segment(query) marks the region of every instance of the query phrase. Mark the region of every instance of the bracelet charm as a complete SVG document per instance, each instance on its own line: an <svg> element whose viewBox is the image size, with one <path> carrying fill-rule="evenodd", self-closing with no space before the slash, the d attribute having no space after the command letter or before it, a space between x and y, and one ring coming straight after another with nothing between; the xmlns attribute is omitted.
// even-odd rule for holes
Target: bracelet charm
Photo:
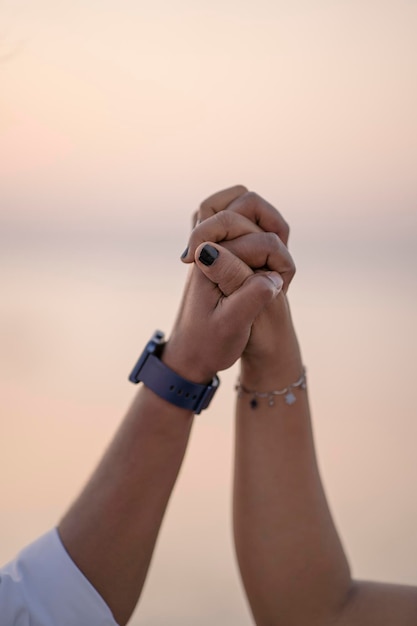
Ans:
<svg viewBox="0 0 417 626"><path fill-rule="evenodd" d="M304 390L307 388L306 369L304 366L302 373L298 380L284 388L280 390L275 390L266 392L262 392L255 390L251 390L247 388L238 381L235 387L239 398L245 393L251 395L250 405L252 409L256 409L259 403L259 399L266 398L269 407L274 407L276 397L280 396L284 396L285 403L290 406L296 402L296 396L293 391L298 388Z"/></svg>

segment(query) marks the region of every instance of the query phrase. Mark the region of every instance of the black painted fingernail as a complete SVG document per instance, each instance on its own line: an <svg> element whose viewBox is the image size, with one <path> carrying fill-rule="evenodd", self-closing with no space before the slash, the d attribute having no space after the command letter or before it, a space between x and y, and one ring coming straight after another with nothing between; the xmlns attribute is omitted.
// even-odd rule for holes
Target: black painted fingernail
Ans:
<svg viewBox="0 0 417 626"><path fill-rule="evenodd" d="M200 262L207 266L211 266L217 258L219 254L218 250L212 246L208 244L203 247L203 248L200 253L199 258Z"/></svg>
<svg viewBox="0 0 417 626"><path fill-rule="evenodd" d="M183 253L181 255L181 259L183 259L188 255L189 247L187 246Z"/></svg>

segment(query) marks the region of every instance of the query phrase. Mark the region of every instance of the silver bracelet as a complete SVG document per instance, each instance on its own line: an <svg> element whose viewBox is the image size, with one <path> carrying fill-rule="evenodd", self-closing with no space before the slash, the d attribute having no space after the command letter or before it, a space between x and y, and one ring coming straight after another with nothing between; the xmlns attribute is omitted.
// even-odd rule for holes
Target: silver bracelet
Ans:
<svg viewBox="0 0 417 626"><path fill-rule="evenodd" d="M269 408L275 406L275 397L279 396L283 396L287 405L293 405L296 401L296 397L292 390L299 388L305 390L307 386L306 373L306 369L305 366L299 379L281 390L275 390L267 392L261 392L248 389L240 383L239 380L234 389L237 391L238 397L241 397L243 393L250 394L252 397L250 401L250 405L254 410L258 405L258 399L264 398L267 399Z"/></svg>

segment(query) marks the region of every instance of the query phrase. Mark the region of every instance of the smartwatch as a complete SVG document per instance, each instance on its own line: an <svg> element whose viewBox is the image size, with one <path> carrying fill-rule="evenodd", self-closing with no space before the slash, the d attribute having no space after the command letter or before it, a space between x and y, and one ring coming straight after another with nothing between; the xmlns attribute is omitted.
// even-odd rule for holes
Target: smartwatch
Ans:
<svg viewBox="0 0 417 626"><path fill-rule="evenodd" d="M129 381L136 384L141 382L159 396L170 403L198 414L208 406L221 382L216 374L209 384L198 384L187 380L177 374L160 360L165 344L164 333L157 330L149 341L129 376Z"/></svg>

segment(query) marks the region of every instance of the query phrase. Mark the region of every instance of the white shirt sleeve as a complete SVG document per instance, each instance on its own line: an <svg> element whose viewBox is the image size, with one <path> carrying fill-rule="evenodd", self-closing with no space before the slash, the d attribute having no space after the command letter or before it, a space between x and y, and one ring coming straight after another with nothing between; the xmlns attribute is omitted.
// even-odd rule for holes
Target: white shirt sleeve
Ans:
<svg viewBox="0 0 417 626"><path fill-rule="evenodd" d="M73 562L63 546L56 529L53 529L21 551L15 559L0 569L0 626L117 626L110 610L102 598Z"/></svg>

